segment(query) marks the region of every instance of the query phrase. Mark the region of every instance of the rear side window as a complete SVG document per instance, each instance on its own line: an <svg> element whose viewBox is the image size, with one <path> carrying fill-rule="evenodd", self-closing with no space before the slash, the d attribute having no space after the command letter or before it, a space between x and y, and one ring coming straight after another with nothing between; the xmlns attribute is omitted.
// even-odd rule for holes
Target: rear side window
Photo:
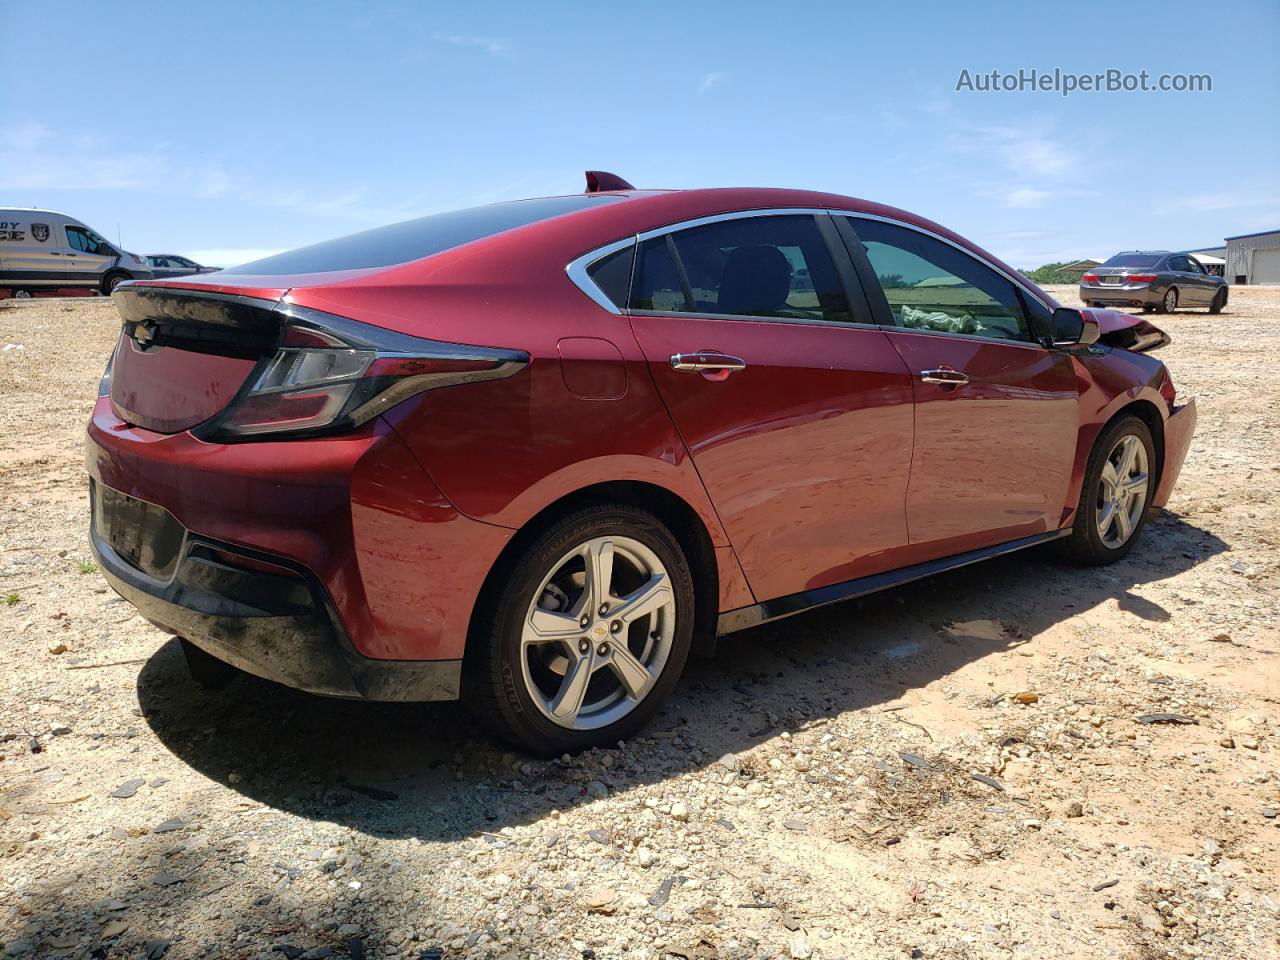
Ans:
<svg viewBox="0 0 1280 960"><path fill-rule="evenodd" d="M665 248L666 237L648 241L642 250L632 308L689 311L701 314L844 322L851 320L847 297L828 247L811 215L782 215L727 220L676 232L671 235L677 258L674 262ZM659 308L658 301L673 304Z"/></svg>
<svg viewBox="0 0 1280 960"><path fill-rule="evenodd" d="M687 311L691 309L679 268L670 253L670 246L666 235L645 241L640 247L636 257L634 281L632 287L630 306L631 310L648 311Z"/></svg>
<svg viewBox="0 0 1280 960"><path fill-rule="evenodd" d="M997 339L1029 341L1033 339L1020 298L1013 283L962 251L917 231L879 221L854 219L852 223L881 286L897 326Z"/></svg>
<svg viewBox="0 0 1280 960"><path fill-rule="evenodd" d="M625 308L631 279L632 266L635 249L633 244L592 263L587 270L588 275L592 281L609 300L620 309Z"/></svg>
<svg viewBox="0 0 1280 960"><path fill-rule="evenodd" d="M337 271L390 266L422 258L486 237L561 215L577 212L602 203L619 202L620 198L596 194L522 200L466 209L433 215L369 230L276 255L235 267L229 272L246 275L280 275Z"/></svg>

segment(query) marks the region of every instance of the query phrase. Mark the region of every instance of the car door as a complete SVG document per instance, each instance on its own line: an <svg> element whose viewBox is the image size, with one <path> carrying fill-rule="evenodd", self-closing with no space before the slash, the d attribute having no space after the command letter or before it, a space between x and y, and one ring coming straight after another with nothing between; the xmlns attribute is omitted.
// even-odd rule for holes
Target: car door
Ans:
<svg viewBox="0 0 1280 960"><path fill-rule="evenodd" d="M1214 280L1196 259L1188 255L1184 257L1187 263L1187 273L1190 283L1194 284L1198 293L1198 304L1207 306L1211 303L1217 292L1217 285Z"/></svg>
<svg viewBox="0 0 1280 960"><path fill-rule="evenodd" d="M155 278L168 278L180 275L184 273L171 257L153 256L147 258L150 267Z"/></svg>
<svg viewBox="0 0 1280 960"><path fill-rule="evenodd" d="M912 450L912 386L905 366L883 331L872 323L839 238L826 214L807 212L778 214L756 211L753 215L724 217L700 225L642 235L637 251L629 307L632 325L653 377L723 523L756 598L761 602L897 567L908 542L903 505Z"/></svg>
<svg viewBox="0 0 1280 960"><path fill-rule="evenodd" d="M1070 357L1044 345L1024 302L1030 291L1019 291L1010 278L950 241L911 226L868 217L844 220L844 229L873 309L912 376L915 395L915 444L905 508L914 562L953 555L1057 529L1063 515L1079 430L1078 389Z"/></svg>
<svg viewBox="0 0 1280 960"><path fill-rule="evenodd" d="M117 255L114 249L95 233L82 225L73 223L65 223L64 232L67 244L66 255L74 276L83 282L99 282L106 272L116 261Z"/></svg>

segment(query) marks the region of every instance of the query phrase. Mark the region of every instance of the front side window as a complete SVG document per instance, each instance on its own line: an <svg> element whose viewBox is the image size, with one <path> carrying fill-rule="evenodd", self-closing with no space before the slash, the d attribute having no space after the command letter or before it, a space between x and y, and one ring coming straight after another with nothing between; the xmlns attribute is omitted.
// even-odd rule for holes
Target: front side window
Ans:
<svg viewBox="0 0 1280 960"><path fill-rule="evenodd" d="M1021 302L1014 284L971 256L943 242L918 231L878 221L850 219L883 291L896 325L907 328L968 335L1000 340L1033 341Z"/></svg>
<svg viewBox="0 0 1280 960"><path fill-rule="evenodd" d="M72 249L90 254L101 255L112 255L112 251L103 240L91 231L81 227L68 225L65 229L68 242Z"/></svg>

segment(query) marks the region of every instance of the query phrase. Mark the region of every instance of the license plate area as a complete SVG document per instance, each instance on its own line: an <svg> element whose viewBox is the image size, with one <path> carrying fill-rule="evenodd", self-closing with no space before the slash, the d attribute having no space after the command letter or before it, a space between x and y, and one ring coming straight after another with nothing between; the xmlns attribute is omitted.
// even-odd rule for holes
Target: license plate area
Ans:
<svg viewBox="0 0 1280 960"><path fill-rule="evenodd" d="M163 507L127 495L94 482L91 490L94 530L98 537L129 565L154 578L169 580L177 567L187 530Z"/></svg>
<svg viewBox="0 0 1280 960"><path fill-rule="evenodd" d="M1104 276L1099 279L1102 285L1121 285L1122 281L1122 278L1117 276Z"/></svg>

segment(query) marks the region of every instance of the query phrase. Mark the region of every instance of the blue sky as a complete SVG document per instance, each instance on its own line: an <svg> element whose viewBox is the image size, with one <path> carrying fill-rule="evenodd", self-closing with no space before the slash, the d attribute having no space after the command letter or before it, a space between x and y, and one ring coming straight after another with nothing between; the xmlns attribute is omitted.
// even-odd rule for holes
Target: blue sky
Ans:
<svg viewBox="0 0 1280 960"><path fill-rule="evenodd" d="M1280 226L1280 2L1162 3L1159 10L1110 3L961 5L740 2L715 4L355 3L82 4L0 0L0 205L39 205L69 212L134 252L183 252L223 264L439 210L525 196L579 192L584 168L613 170L642 187L753 185L817 188L891 203L942 221L1020 267L1129 248L1206 246L1227 236ZM1034 68L1083 74L1106 70L1211 74L1210 93L956 92L959 75Z"/></svg>

